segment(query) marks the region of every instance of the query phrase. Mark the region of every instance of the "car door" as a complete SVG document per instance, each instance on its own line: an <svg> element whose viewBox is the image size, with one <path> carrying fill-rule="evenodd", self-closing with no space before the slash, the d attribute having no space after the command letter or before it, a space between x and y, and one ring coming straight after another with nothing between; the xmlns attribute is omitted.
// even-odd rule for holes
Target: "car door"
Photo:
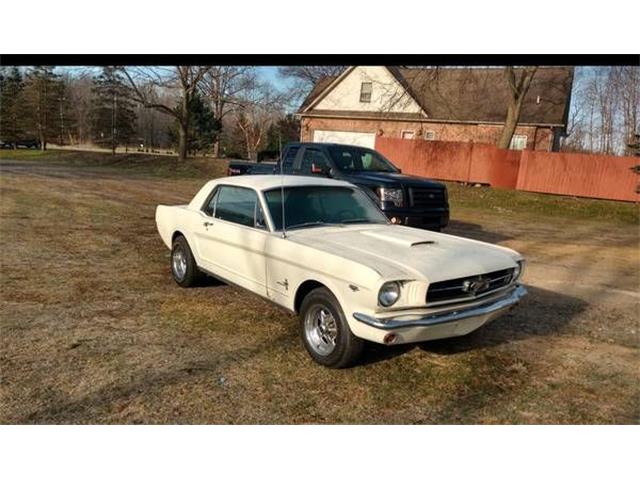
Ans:
<svg viewBox="0 0 640 480"><path fill-rule="evenodd" d="M227 185L218 185L203 209L203 222L199 230L198 241L199 254L204 268L224 279L262 295L266 295L266 269L264 249L268 233L263 211L256 192L250 188Z"/></svg>

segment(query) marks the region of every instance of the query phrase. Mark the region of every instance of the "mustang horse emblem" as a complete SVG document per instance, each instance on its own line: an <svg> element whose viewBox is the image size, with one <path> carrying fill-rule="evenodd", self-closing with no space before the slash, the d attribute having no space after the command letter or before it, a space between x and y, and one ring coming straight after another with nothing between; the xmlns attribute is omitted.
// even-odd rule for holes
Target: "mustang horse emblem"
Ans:
<svg viewBox="0 0 640 480"><path fill-rule="evenodd" d="M469 292L475 295L484 291L488 289L490 285L490 280L482 277L478 277L478 278L470 280L466 280L463 282L462 289L465 292Z"/></svg>

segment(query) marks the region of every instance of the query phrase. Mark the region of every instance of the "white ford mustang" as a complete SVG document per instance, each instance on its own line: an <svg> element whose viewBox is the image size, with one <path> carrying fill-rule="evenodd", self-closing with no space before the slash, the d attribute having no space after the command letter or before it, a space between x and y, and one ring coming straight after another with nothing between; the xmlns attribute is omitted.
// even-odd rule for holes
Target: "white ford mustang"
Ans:
<svg viewBox="0 0 640 480"><path fill-rule="evenodd" d="M464 238L391 224L366 193L350 183L328 179L297 176L253 175L217 179L207 183L188 205L172 206L158 205L156 212L157 228L164 242L171 250L171 268L175 281L182 287L193 286L205 273L260 295L299 315L302 340L311 357L322 365L337 368L349 365L358 357L365 340L389 345L465 335L500 315L519 301L527 292L518 282L523 273L524 261L521 255L510 249Z"/></svg>

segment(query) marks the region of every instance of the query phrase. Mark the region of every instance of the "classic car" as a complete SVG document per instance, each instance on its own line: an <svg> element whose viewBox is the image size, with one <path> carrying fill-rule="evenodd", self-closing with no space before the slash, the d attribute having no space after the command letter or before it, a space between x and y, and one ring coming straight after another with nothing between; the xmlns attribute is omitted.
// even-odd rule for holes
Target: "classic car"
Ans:
<svg viewBox="0 0 640 480"><path fill-rule="evenodd" d="M338 368L354 364L366 340L388 345L431 340L468 334L507 311L527 293L519 282L524 270L524 257L510 249L456 236L391 224L369 195L351 183L332 179L298 176L253 175L221 178L208 182L187 205L156 207L156 224L162 240L171 251L170 262L173 278L182 287L194 286L206 274L251 291L298 315L303 344L312 358L324 366Z"/></svg>

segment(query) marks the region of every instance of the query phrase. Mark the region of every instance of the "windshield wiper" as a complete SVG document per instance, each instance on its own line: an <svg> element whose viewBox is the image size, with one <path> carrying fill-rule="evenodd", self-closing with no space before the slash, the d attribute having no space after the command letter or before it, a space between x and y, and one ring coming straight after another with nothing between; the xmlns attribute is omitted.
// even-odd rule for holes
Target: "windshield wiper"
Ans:
<svg viewBox="0 0 640 480"><path fill-rule="evenodd" d="M335 225L335 223L330 223L322 221L314 221L310 222L306 222L298 224L287 226L287 229L291 229L309 227L327 225Z"/></svg>

